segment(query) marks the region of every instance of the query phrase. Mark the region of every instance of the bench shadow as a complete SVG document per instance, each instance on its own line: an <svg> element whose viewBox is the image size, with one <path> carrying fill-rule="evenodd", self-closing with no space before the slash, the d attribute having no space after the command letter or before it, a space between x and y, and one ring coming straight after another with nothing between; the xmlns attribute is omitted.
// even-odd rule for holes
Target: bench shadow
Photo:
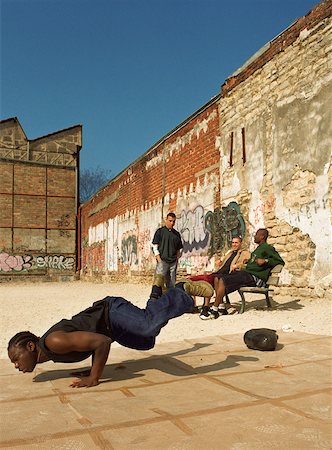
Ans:
<svg viewBox="0 0 332 450"><path fill-rule="evenodd" d="M255 356L229 355L222 361L218 361L212 364L194 367L176 358L178 356L184 355L212 345L208 343L196 343L192 348L161 355L153 355L146 358L134 360L126 360L120 363L111 364L107 364L104 369L100 383L126 380L144 377L147 370L156 370L171 375L181 377L200 374L206 374L239 366L241 362L254 361L259 361L259 358ZM34 378L33 382L43 382L66 378L73 378L73 369L62 369L60 370L52 370L38 374ZM82 371L90 369L90 366L77 369L77 371ZM218 359L218 353L214 354ZM202 355L202 361L205 355Z"/></svg>
<svg viewBox="0 0 332 450"><path fill-rule="evenodd" d="M295 299L285 303L279 303L272 298L270 298L271 308L268 308L266 302L264 295L262 298L258 298L254 300L246 299L246 305L245 312L251 309L271 311L271 310L275 309L287 311L293 311L302 309L305 306L300 303L302 301L299 299ZM231 304L240 307L241 303L238 301L231 301Z"/></svg>

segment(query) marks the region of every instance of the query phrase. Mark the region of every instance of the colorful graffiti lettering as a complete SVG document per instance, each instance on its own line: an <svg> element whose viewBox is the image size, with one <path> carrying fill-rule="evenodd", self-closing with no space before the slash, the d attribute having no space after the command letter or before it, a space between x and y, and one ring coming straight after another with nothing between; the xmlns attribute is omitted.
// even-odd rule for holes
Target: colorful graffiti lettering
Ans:
<svg viewBox="0 0 332 450"><path fill-rule="evenodd" d="M266 199L265 203L263 203L257 206L257 207L253 209L254 220L254 224L255 226L259 225L263 226L264 222L263 223L264 213L272 211L275 207L276 202L275 197L271 197L267 199Z"/></svg>
<svg viewBox="0 0 332 450"><path fill-rule="evenodd" d="M146 230L139 233L138 236L138 247L142 258L148 258L151 254L151 233L150 229L146 229Z"/></svg>
<svg viewBox="0 0 332 450"><path fill-rule="evenodd" d="M105 246L100 244L95 244L90 248L89 252L84 251L82 262L83 260L83 269L86 274L90 270L94 272L103 272L105 269Z"/></svg>
<svg viewBox="0 0 332 450"><path fill-rule="evenodd" d="M122 263L130 266L130 267L139 265L138 264L137 245L137 239L135 235L127 235L129 236L123 238L121 244L121 261Z"/></svg>
<svg viewBox="0 0 332 450"><path fill-rule="evenodd" d="M68 257L61 255L48 255L46 256L38 256L36 259L36 263L37 267L42 268L47 268L63 270L70 270L74 269L74 265L75 261L73 257Z"/></svg>
<svg viewBox="0 0 332 450"><path fill-rule="evenodd" d="M32 256L28 255L23 256L17 255L9 255L8 253L2 252L4 253L0 253L0 271L6 272L17 271L21 271L25 269L29 269L32 265L31 260L32 260Z"/></svg>
<svg viewBox="0 0 332 450"><path fill-rule="evenodd" d="M216 208L213 212L209 212L206 214L205 221L206 229L210 232L211 236L209 251L209 255L211 256L215 253L231 246L232 237L237 235L244 236L245 234L245 223L240 211L239 205L235 202L230 202L226 207Z"/></svg>
<svg viewBox="0 0 332 450"><path fill-rule="evenodd" d="M179 259L179 263L178 265L180 269L186 269L188 273L192 271L190 270L194 268L199 272L204 272L206 269L209 263L209 258L208 256L204 256L196 255L197 256L192 256L186 257L184 256Z"/></svg>
<svg viewBox="0 0 332 450"><path fill-rule="evenodd" d="M182 211L178 219L177 217L176 228L180 233L182 238L183 244L183 253L190 253L196 250L203 250L207 248L209 243L210 235L209 231L206 229L205 224L206 223L205 218L204 208L202 206L198 206L192 211Z"/></svg>

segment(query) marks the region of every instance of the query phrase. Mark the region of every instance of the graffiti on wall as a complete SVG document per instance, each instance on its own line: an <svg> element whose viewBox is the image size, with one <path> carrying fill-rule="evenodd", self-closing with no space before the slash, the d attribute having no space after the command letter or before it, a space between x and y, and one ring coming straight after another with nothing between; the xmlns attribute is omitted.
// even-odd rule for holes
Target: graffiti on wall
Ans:
<svg viewBox="0 0 332 450"><path fill-rule="evenodd" d="M209 257L207 256L193 255L195 256L184 256L179 259L179 264L178 264L180 269L186 269L189 274L191 271L190 269L194 268L199 272L204 272L208 265L209 261Z"/></svg>
<svg viewBox="0 0 332 450"><path fill-rule="evenodd" d="M276 200L274 196L270 196L270 197L266 199L264 203L261 203L254 208L253 211L253 217L252 220L254 221L249 223L249 230L250 234L252 234L260 227L264 227L264 215L274 210L276 205Z"/></svg>
<svg viewBox="0 0 332 450"><path fill-rule="evenodd" d="M230 247L233 236L238 235L245 236L245 224L239 206L236 202L231 202L225 207L217 208L213 211L206 211L202 205L198 205L188 211L183 209L176 222L176 227L181 235L183 243L183 252L179 262L180 268L187 269L199 267L205 269L210 263L210 259L217 251L221 252ZM148 270L154 267L155 262L151 250L151 242L154 231L149 227L140 231L133 221L129 229L122 234L118 229L118 224L110 220L108 229L109 233L109 239L101 223L96 227L89 229L89 248L84 251L82 257L84 271L100 272L109 271L118 271L118 261L124 266L133 270ZM96 242L92 245L90 239L98 228L99 232L98 237L103 237L104 241ZM105 266L105 257L107 262Z"/></svg>
<svg viewBox="0 0 332 450"><path fill-rule="evenodd" d="M105 269L105 249L104 245L99 244L99 245L94 244L89 250L89 252L85 252L83 255L83 268L84 272L92 271L97 272L103 272Z"/></svg>
<svg viewBox="0 0 332 450"><path fill-rule="evenodd" d="M151 258L151 242L152 240L150 228L138 233L138 242L137 242L139 254L141 261L142 266L147 266L149 262L149 258Z"/></svg>
<svg viewBox="0 0 332 450"><path fill-rule="evenodd" d="M183 253L190 253L196 250L203 250L207 248L209 243L210 237L210 232L206 228L206 223L205 212L203 206L198 205L193 211L182 211L180 216L177 218L176 225L177 230L180 232L182 238L183 244Z"/></svg>
<svg viewBox="0 0 332 450"><path fill-rule="evenodd" d="M48 255L44 256L37 256L36 259L36 264L38 268L48 268L62 270L70 270L74 269L74 267L75 261L73 257L68 257L61 255Z"/></svg>
<svg viewBox="0 0 332 450"><path fill-rule="evenodd" d="M121 261L122 263L131 267L139 265L138 264L138 251L137 238L136 234L133 233L136 233L132 231L123 235L121 242Z"/></svg>
<svg viewBox="0 0 332 450"><path fill-rule="evenodd" d="M276 203L276 198L271 196L265 200L265 202L260 205L259 205L253 210L254 218L254 224L256 225L260 223L264 215L264 213L267 213L275 209Z"/></svg>
<svg viewBox="0 0 332 450"><path fill-rule="evenodd" d="M0 253L0 273L1 271L5 272L9 272L13 271L18 272L31 268L32 264L32 256L28 255L23 256L19 255L11 255L5 252L1 252L3 253Z"/></svg>
<svg viewBox="0 0 332 450"><path fill-rule="evenodd" d="M177 228L181 235L183 243L183 252L184 256L180 259L183 267L187 267L191 264L189 259L199 252L201 254L207 253L210 257L218 251L221 251L231 246L232 237L238 235L244 237L245 231L245 223L238 204L235 202L230 202L226 207L216 208L213 212L209 211L205 212L203 206L199 205L194 210L182 211L177 221Z"/></svg>
<svg viewBox="0 0 332 450"><path fill-rule="evenodd" d="M231 247L232 237L239 235L244 237L245 233L245 223L240 210L239 205L235 202L231 202L225 207L217 208L212 212L207 212L205 220L207 229L211 236L208 253L210 257L218 251Z"/></svg>
<svg viewBox="0 0 332 450"><path fill-rule="evenodd" d="M26 270L37 268L48 268L62 270L71 270L75 269L75 261L74 257L69 257L62 255L48 255L38 256L34 257L30 255L11 255L3 251L0 255L0 272L20 272Z"/></svg>

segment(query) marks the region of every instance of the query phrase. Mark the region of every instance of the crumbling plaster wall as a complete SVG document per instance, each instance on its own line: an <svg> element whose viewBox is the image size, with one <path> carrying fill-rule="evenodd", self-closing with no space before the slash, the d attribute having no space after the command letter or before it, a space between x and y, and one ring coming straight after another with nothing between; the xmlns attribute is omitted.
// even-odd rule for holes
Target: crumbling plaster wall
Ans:
<svg viewBox="0 0 332 450"><path fill-rule="evenodd" d="M252 232L259 227L267 227L270 232L270 243L274 244L285 260L286 266L283 272L283 282L287 287L287 293L308 295L321 281L331 273L332 260L331 253L331 176L331 144L332 128L331 95L332 41L331 18L327 18L311 29L303 30L295 42L220 99L220 124L221 134L220 149L221 167L220 186L222 202L226 204L232 200L242 202L242 210L247 212L247 219ZM230 132L234 132L233 147L233 166L230 167ZM242 129L245 129L245 164L243 158Z"/></svg>

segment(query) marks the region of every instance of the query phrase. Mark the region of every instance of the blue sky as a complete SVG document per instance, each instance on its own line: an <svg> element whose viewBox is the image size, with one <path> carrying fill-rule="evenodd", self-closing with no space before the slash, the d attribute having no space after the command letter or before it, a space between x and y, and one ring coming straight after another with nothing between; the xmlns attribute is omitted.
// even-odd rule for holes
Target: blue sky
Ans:
<svg viewBox="0 0 332 450"><path fill-rule="evenodd" d="M112 178L139 157L157 141L217 94L223 82L261 47L289 26L293 21L307 13L319 1L305 0L239 0L232 2L224 0L0 0L1 32L1 84L0 111L1 119L17 116L29 139L33 139L77 124L83 124L83 147L81 151L81 164L83 169L99 166L111 171Z"/></svg>

